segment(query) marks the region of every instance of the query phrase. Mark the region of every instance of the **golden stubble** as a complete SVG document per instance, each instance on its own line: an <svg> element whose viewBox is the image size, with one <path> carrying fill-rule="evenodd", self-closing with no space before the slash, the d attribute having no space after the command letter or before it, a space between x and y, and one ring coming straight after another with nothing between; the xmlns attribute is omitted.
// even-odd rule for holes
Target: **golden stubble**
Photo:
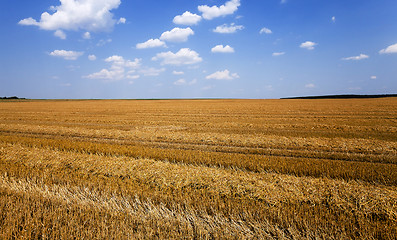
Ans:
<svg viewBox="0 0 397 240"><path fill-rule="evenodd" d="M35 239L84 238L149 239L204 238L249 239L253 238L278 239L393 239L397 233L397 134L397 100L393 98L370 100L227 100L91 101L56 101L0 102L0 237Z"/></svg>

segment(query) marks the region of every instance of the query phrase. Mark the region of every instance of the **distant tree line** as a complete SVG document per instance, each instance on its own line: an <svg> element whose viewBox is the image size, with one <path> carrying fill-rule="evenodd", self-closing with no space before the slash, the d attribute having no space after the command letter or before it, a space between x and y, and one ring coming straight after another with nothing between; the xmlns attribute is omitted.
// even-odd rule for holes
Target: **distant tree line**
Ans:
<svg viewBox="0 0 397 240"><path fill-rule="evenodd" d="M345 99L364 98L378 98L393 97L397 97L397 94L388 94L370 95L361 95L348 94L344 95L332 95L314 96L295 97L283 98L280 99Z"/></svg>
<svg viewBox="0 0 397 240"><path fill-rule="evenodd" d="M20 98L16 96L11 96L13 97L0 97L0 99L26 99L24 98Z"/></svg>

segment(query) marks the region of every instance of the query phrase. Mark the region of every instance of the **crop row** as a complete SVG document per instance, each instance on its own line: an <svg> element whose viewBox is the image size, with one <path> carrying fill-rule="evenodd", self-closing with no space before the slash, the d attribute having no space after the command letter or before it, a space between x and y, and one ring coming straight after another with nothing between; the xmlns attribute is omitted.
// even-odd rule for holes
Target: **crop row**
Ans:
<svg viewBox="0 0 397 240"><path fill-rule="evenodd" d="M333 139L321 138L283 137L272 135L246 135L208 134L209 133L190 134L183 131L143 131L137 130L131 131L107 130L93 130L82 128L39 126L23 125L19 124L13 125L8 125L0 124L0 134L30 136L45 138L69 138L86 141L116 141L121 144L138 145L144 145L158 147L208 150L213 151L267 155L293 157L320 158L339 160L379 162L386 163L397 163L397 143L393 141L370 140L364 139L345 139L337 138Z"/></svg>
<svg viewBox="0 0 397 240"><path fill-rule="evenodd" d="M251 237L268 238L342 238L346 239L358 237L391 239L396 234L397 204L397 189L393 187L366 185L359 182L306 177L300 177L271 173L256 173L237 170L167 162L141 158L106 156L95 154L65 152L48 148L27 147L20 144L1 143L0 148L0 193L3 224L10 233L27 233L28 231L17 231L18 227L30 230L30 234L45 233L50 234L75 233L87 237L87 229L93 230L92 234L100 233L109 236L118 236L113 230L106 233L106 229L114 229L125 221L131 229L141 228L140 233L150 231L164 237L167 230L173 229L173 234L179 233L191 238L198 237L204 238L213 236L233 238L247 238ZM131 230L121 227L124 237ZM62 214L57 223L54 216L58 214ZM88 224L83 228L76 226L83 223ZM66 217L71 217L72 221L67 224ZM34 230L39 223L43 225ZM49 226L55 227L49 232Z"/></svg>
<svg viewBox="0 0 397 240"><path fill-rule="evenodd" d="M12 143L17 143L32 147L48 148L59 151L74 152L90 154L97 154L107 156L125 156L135 158L149 158L163 161L176 162L197 165L215 166L229 168L236 168L256 172L272 172L288 174L299 176L326 177L330 178L350 180L358 180L389 185L397 185L397 165L392 164L365 162L344 161L338 160L303 158L268 156L253 154L227 153L195 150L171 149L156 148L141 146L132 146L116 144L79 141L72 141L65 139L42 139L26 137L12 136L0 136L0 141Z"/></svg>

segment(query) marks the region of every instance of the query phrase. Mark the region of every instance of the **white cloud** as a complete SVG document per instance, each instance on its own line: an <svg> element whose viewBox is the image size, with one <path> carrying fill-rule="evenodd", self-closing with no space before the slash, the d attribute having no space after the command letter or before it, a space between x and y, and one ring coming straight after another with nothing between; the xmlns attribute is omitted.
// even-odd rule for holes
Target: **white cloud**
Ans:
<svg viewBox="0 0 397 240"><path fill-rule="evenodd" d="M167 65L189 65L201 62L202 60L198 53L188 48L181 48L177 53L169 52L171 51L159 53L154 57L151 59L155 61L162 59L162 63L160 64Z"/></svg>
<svg viewBox="0 0 397 240"><path fill-rule="evenodd" d="M66 34L61 30L57 30L54 32L54 36L59 37L61 39L65 40L66 38Z"/></svg>
<svg viewBox="0 0 397 240"><path fill-rule="evenodd" d="M230 71L226 69L227 70L222 71L218 71L214 73L207 76L206 75L206 79L226 80L232 80L240 77L239 76L237 73L230 74Z"/></svg>
<svg viewBox="0 0 397 240"><path fill-rule="evenodd" d="M28 25L39 26L39 23L34 19L30 17L19 21L18 24L23 25L30 26ZM55 30L54 28L53 30Z"/></svg>
<svg viewBox="0 0 397 240"><path fill-rule="evenodd" d="M333 15L331 19L332 21L333 22L335 23L336 21L336 17L334 16Z"/></svg>
<svg viewBox="0 0 397 240"><path fill-rule="evenodd" d="M396 44L388 46L388 47L379 51L380 54L386 54L397 53L397 42Z"/></svg>
<svg viewBox="0 0 397 240"><path fill-rule="evenodd" d="M96 60L96 56L94 55L89 55L88 58L90 61L95 61Z"/></svg>
<svg viewBox="0 0 397 240"><path fill-rule="evenodd" d="M121 17L118 21L117 24L125 24L126 22L126 18Z"/></svg>
<svg viewBox="0 0 397 240"><path fill-rule="evenodd" d="M272 32L269 28L263 27L260 31L259 33L261 34L265 33L266 34L272 34Z"/></svg>
<svg viewBox="0 0 397 240"><path fill-rule="evenodd" d="M216 53L234 53L234 49L228 45L224 46L222 45L218 45L214 47L211 50L211 52Z"/></svg>
<svg viewBox="0 0 397 240"><path fill-rule="evenodd" d="M354 56L350 57L342 58L342 60L361 60L369 58L369 56L364 54L360 54L359 56Z"/></svg>
<svg viewBox="0 0 397 240"><path fill-rule="evenodd" d="M314 48L314 46L318 45L317 43L309 41L307 41L305 42L300 45L300 48L304 48L309 50L313 50Z"/></svg>
<svg viewBox="0 0 397 240"><path fill-rule="evenodd" d="M185 85L187 83L185 79L180 79L176 81L175 80L174 85Z"/></svg>
<svg viewBox="0 0 397 240"><path fill-rule="evenodd" d="M111 67L108 69L102 69L101 71L85 76L84 77L84 78L95 79L101 79L111 81L115 81L125 79L136 79L138 75L134 74L136 71L141 65L141 59L137 59L137 58L133 61L129 60L125 60L124 58L120 56L115 55L105 59L105 62L111 63Z"/></svg>
<svg viewBox="0 0 397 240"><path fill-rule="evenodd" d="M84 75L85 78L94 79L99 79L114 80L118 80L123 78L124 76L124 69L121 73L120 71L118 72L111 70L106 69L102 69L101 71L85 76Z"/></svg>
<svg viewBox="0 0 397 240"><path fill-rule="evenodd" d="M140 69L140 73L141 73L145 76L159 76L160 74L161 73L165 71L167 69L163 68L159 69L153 68L146 68L141 70Z"/></svg>
<svg viewBox="0 0 397 240"><path fill-rule="evenodd" d="M82 35L83 39L91 39L91 35L90 32L86 32Z"/></svg>
<svg viewBox="0 0 397 240"><path fill-rule="evenodd" d="M153 48L160 47L166 47L166 46L165 42L162 41L158 39L149 39L149 40L143 43L140 43L136 44L136 48L139 49Z"/></svg>
<svg viewBox="0 0 397 240"><path fill-rule="evenodd" d="M188 11L187 11L182 14L183 15L178 15L174 17L173 21L175 24L184 25L195 25L199 22L201 21L202 17L196 14L194 14Z"/></svg>
<svg viewBox="0 0 397 240"><path fill-rule="evenodd" d="M114 55L105 59L106 62L110 62L116 65L124 67L132 68L136 68L140 67L141 63L141 59L134 59L134 61L129 60L125 60L122 56Z"/></svg>
<svg viewBox="0 0 397 240"><path fill-rule="evenodd" d="M315 88L315 85L312 83L308 84L307 85L306 83L305 88Z"/></svg>
<svg viewBox="0 0 397 240"><path fill-rule="evenodd" d="M84 54L84 52L71 51L61 50L54 50L54 51L49 54L49 55L57 57L61 57L65 59L66 60L75 60Z"/></svg>
<svg viewBox="0 0 397 240"><path fill-rule="evenodd" d="M193 81L188 82L184 79L180 79L176 81L172 84L180 86L183 85L193 85L197 83L197 79L191 80Z"/></svg>
<svg viewBox="0 0 397 240"><path fill-rule="evenodd" d="M53 15L47 12L42 13L39 22L30 17L19 21L19 25L30 25L37 26L44 30L71 30L106 31L110 31L117 21L113 19L113 15L110 11L118 8L121 3L121 0L60 0L61 5L57 6L52 6L50 9L54 11Z"/></svg>
<svg viewBox="0 0 397 240"><path fill-rule="evenodd" d="M189 27L187 28L175 28L170 31L163 32L160 38L160 40L172 42L185 42L187 41L189 36L192 35L194 35L194 31Z"/></svg>
<svg viewBox="0 0 397 240"><path fill-rule="evenodd" d="M182 71L173 71L173 74L176 75L184 75L184 72Z"/></svg>
<svg viewBox="0 0 397 240"><path fill-rule="evenodd" d="M233 23L229 25L225 24L218 26L213 30L213 32L220 33L234 33L238 30L240 30L244 29L244 26L240 25L236 25Z"/></svg>
<svg viewBox="0 0 397 240"><path fill-rule="evenodd" d="M372 80L376 80L377 78L377 76L372 76L370 77Z"/></svg>
<svg viewBox="0 0 397 240"><path fill-rule="evenodd" d="M219 7L215 6L210 7L206 5L204 5L198 6L198 10L201 12L204 19L210 20L214 18L228 15L232 14L238 10L238 8L241 4L240 5L240 0L232 0L227 2Z"/></svg>
<svg viewBox="0 0 397 240"><path fill-rule="evenodd" d="M285 52L275 52L271 55L274 56L281 56L285 54Z"/></svg>

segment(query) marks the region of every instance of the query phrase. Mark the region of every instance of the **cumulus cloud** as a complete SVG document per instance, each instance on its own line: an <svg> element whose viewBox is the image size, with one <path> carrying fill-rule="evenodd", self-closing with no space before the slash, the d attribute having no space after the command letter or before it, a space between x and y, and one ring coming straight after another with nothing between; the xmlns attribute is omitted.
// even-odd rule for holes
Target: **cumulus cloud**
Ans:
<svg viewBox="0 0 397 240"><path fill-rule="evenodd" d="M271 55L274 56L281 56L285 54L285 52L275 52Z"/></svg>
<svg viewBox="0 0 397 240"><path fill-rule="evenodd" d="M149 40L143 43L140 43L136 44L136 48L139 49L153 48L160 47L166 47L166 46L165 42L162 41L158 39L149 39Z"/></svg>
<svg viewBox="0 0 397 240"><path fill-rule="evenodd" d="M184 72L182 71L175 71L174 69L173 74L176 75L184 75Z"/></svg>
<svg viewBox="0 0 397 240"><path fill-rule="evenodd" d="M225 24L218 26L213 30L213 32L220 33L234 33L238 30L240 30L244 29L244 26L240 25L236 25L233 23L229 25Z"/></svg>
<svg viewBox="0 0 397 240"><path fill-rule="evenodd" d="M173 21L175 24L184 25L195 25L199 22L201 21L202 17L196 14L194 14L188 11L187 11L182 14L183 15L178 15L174 17Z"/></svg>
<svg viewBox="0 0 397 240"><path fill-rule="evenodd" d="M185 79L180 79L176 81L175 80L174 85L185 85L187 83Z"/></svg>
<svg viewBox="0 0 397 240"><path fill-rule="evenodd" d="M83 39L91 39L91 35L90 32L86 32L82 35Z"/></svg>
<svg viewBox="0 0 397 240"><path fill-rule="evenodd" d="M72 30L105 31L110 31L117 22L113 17L111 10L118 8L121 3L121 0L60 0L61 5L57 6L52 6L51 9L55 13L51 14L47 12L42 13L39 21L36 20L30 17L19 21L19 25L28 25L37 26L41 29L46 30Z"/></svg>
<svg viewBox="0 0 397 240"><path fill-rule="evenodd" d="M90 61L95 61L96 60L96 56L94 55L89 55L88 58Z"/></svg>
<svg viewBox="0 0 397 240"><path fill-rule="evenodd" d="M228 45L224 46L222 45L218 45L214 47L211 50L211 52L216 53L234 53L234 49Z"/></svg>
<svg viewBox="0 0 397 240"><path fill-rule="evenodd" d="M377 79L377 76L374 75L370 77L370 79L375 80Z"/></svg>
<svg viewBox="0 0 397 240"><path fill-rule="evenodd" d="M189 65L198 63L202 61L202 59L197 52L193 51L188 48L182 48L176 53L171 52L171 51L159 53L154 57L152 59L153 61L162 60L162 65Z"/></svg>
<svg viewBox="0 0 397 240"><path fill-rule="evenodd" d="M312 83L308 83L310 84L306 84L305 87L306 88L315 88L315 85Z"/></svg>
<svg viewBox="0 0 397 240"><path fill-rule="evenodd" d="M203 13L202 14L203 18L209 20L219 17L228 15L232 14L238 10L238 8L241 4L240 5L240 0L231 0L220 6L221 7L215 6L209 7L208 5L204 5L198 6L198 10Z"/></svg>
<svg viewBox="0 0 397 240"><path fill-rule="evenodd" d="M316 45L318 45L317 43L309 41L307 41L303 43L300 45L300 48L304 48L309 50L313 50Z"/></svg>
<svg viewBox="0 0 397 240"><path fill-rule="evenodd" d="M126 18L121 17L118 21L117 24L125 24L126 22Z"/></svg>
<svg viewBox="0 0 397 240"><path fill-rule="evenodd" d="M61 30L58 30L54 32L54 36L55 36L63 40L67 39L66 38L66 34Z"/></svg>
<svg viewBox="0 0 397 240"><path fill-rule="evenodd" d="M138 75L134 74L136 71L141 65L141 59L137 59L137 58L133 61L124 59L122 56L115 55L108 58L104 60L112 65L109 69L102 69L101 71L85 76L84 77L84 78L95 79L101 79L109 81L115 81L125 79L136 79Z"/></svg>
<svg viewBox="0 0 397 240"><path fill-rule="evenodd" d="M176 81L175 80L174 85L182 86L180 85L193 85L197 83L197 80L195 79L189 82L188 82L184 79L180 79Z"/></svg>
<svg viewBox="0 0 397 240"><path fill-rule="evenodd" d="M83 52L72 51L60 50L55 50L48 55L50 55L56 57L60 57L65 59L66 60L76 60L85 53Z"/></svg>
<svg viewBox="0 0 397 240"><path fill-rule="evenodd" d="M30 26L28 25L39 26L39 23L34 19L30 17L19 21L18 24L23 25Z"/></svg>
<svg viewBox="0 0 397 240"><path fill-rule="evenodd" d="M388 54L397 53L397 43L392 45L391 45L386 48L379 51L380 54Z"/></svg>
<svg viewBox="0 0 397 240"><path fill-rule="evenodd" d="M360 54L359 56L354 56L350 57L342 58L342 60L354 60L358 61L356 60L361 60L369 58L369 56L364 54Z"/></svg>
<svg viewBox="0 0 397 240"><path fill-rule="evenodd" d="M194 35L194 31L189 27L187 28L175 28L170 31L163 32L160 38L160 40L172 42L185 42L187 41L189 36L192 35Z"/></svg>
<svg viewBox="0 0 397 240"><path fill-rule="evenodd" d="M261 34L265 33L266 34L272 34L272 32L269 28L263 27L260 31L259 33Z"/></svg>
<svg viewBox="0 0 397 240"><path fill-rule="evenodd" d="M229 70L225 69L227 70L222 71L218 71L214 73L207 76L206 75L206 79L226 80L232 80L240 77L239 76L237 73L235 73L231 74Z"/></svg>

